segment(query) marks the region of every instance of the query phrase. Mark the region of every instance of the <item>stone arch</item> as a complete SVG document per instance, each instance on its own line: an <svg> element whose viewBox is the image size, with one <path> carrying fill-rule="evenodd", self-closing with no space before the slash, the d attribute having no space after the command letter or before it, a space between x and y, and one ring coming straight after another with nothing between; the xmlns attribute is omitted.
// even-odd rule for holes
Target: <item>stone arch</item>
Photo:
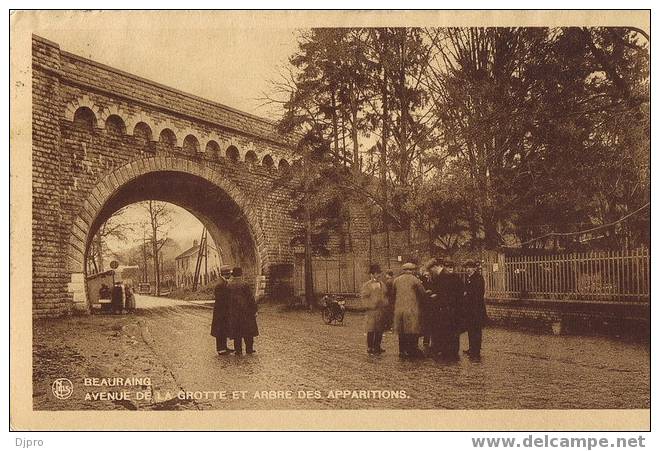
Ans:
<svg viewBox="0 0 660 451"><path fill-rule="evenodd" d="M99 123L98 128L105 128L106 122L110 117L114 116L118 116L122 121L128 130L128 127L126 126L129 115L122 110L119 106L114 104L104 108L103 108L98 116Z"/></svg>
<svg viewBox="0 0 660 451"><path fill-rule="evenodd" d="M92 101L88 95L84 95L71 101L66 105L64 115L65 119L71 122L73 122L76 111L80 108L85 107L92 111L94 114L98 129L99 128L103 128L100 123L101 119L101 111L99 107Z"/></svg>
<svg viewBox="0 0 660 451"><path fill-rule="evenodd" d="M263 158L262 161L262 165L267 168L269 168L269 169L274 167L274 161L271 155L270 154L266 154Z"/></svg>
<svg viewBox="0 0 660 451"><path fill-rule="evenodd" d="M251 165L255 165L256 164L258 160L257 156L255 152L251 150L250 150L245 154L244 161L247 163Z"/></svg>
<svg viewBox="0 0 660 451"><path fill-rule="evenodd" d="M196 154L200 152L200 141L196 136L192 134L187 134L184 139L182 147L184 151L188 152L192 154Z"/></svg>
<svg viewBox="0 0 660 451"><path fill-rule="evenodd" d="M214 132L212 132L204 136L204 137L200 142L201 146L200 147L202 152L214 152L214 156L220 156L220 150L222 146L220 145L221 141L220 137Z"/></svg>
<svg viewBox="0 0 660 451"><path fill-rule="evenodd" d="M238 162L240 159L240 153L237 147L233 145L230 145L226 150L225 154L226 154L227 159L233 162Z"/></svg>
<svg viewBox="0 0 660 451"><path fill-rule="evenodd" d="M281 158L279 161L278 166L278 170L283 171L289 171L291 166L289 162L285 158Z"/></svg>
<svg viewBox="0 0 660 451"><path fill-rule="evenodd" d="M147 142L151 142L155 141L154 137L153 130L148 123L140 121L134 125L130 134L139 139L142 138Z"/></svg>
<svg viewBox="0 0 660 451"><path fill-rule="evenodd" d="M220 151L220 147L217 141L211 139L207 141L207 142L203 151L207 153L211 156L216 157L219 155Z"/></svg>
<svg viewBox="0 0 660 451"><path fill-rule="evenodd" d="M168 130L174 135L174 147L181 147L182 145L181 139L180 137L181 135L177 128L171 124L166 122L158 124L154 130L154 136L156 141L158 141L163 131Z"/></svg>
<svg viewBox="0 0 660 451"><path fill-rule="evenodd" d="M67 252L67 269L71 274L71 284L76 286L71 290L79 300L82 296L86 299L84 292L80 292L79 281L83 279L86 249L95 231L94 226L115 193L130 182L148 174L163 172L174 172L197 177L213 185L225 193L240 211L254 245L255 269L259 276L270 262L266 242L266 237L260 223L258 213L251 202L244 196L237 186L218 171L202 164L188 159L173 157L153 156L126 164L107 175L91 190L78 213L70 230Z"/></svg>
<svg viewBox="0 0 660 451"><path fill-rule="evenodd" d="M113 114L108 116L105 120L105 129L107 133L117 136L122 136L126 134L126 126L124 121L122 117L115 114Z"/></svg>
<svg viewBox="0 0 660 451"><path fill-rule="evenodd" d="M162 128L158 134L158 140L174 147L178 147L178 138L175 132L170 128L166 127Z"/></svg>
<svg viewBox="0 0 660 451"><path fill-rule="evenodd" d="M77 109L74 114L73 120L73 124L86 129L89 131L93 131L97 127L98 123L97 119L93 111L87 107L83 106Z"/></svg>
<svg viewBox="0 0 660 451"><path fill-rule="evenodd" d="M128 117L126 122L127 130L127 135L134 135L136 126L141 123L145 124L150 130L153 142L158 139L159 133L156 132L160 130L158 130L153 120L148 116L142 113Z"/></svg>
<svg viewBox="0 0 660 451"><path fill-rule="evenodd" d="M189 127L179 128L178 130L174 130L176 134L184 139L190 136L194 137L197 141L198 145L198 148L202 149L202 144L204 140L200 134L195 130ZM183 145L183 141L181 141L181 148Z"/></svg>

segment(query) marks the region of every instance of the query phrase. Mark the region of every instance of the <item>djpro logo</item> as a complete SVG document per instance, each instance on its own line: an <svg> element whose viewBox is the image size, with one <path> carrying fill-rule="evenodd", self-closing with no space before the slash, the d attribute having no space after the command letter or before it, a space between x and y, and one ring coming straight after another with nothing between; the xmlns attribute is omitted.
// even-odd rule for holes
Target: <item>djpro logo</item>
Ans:
<svg viewBox="0 0 660 451"><path fill-rule="evenodd" d="M58 378L53 382L52 387L52 391L54 396L59 399L62 400L68 399L72 395L73 391L73 384L69 379L65 378Z"/></svg>

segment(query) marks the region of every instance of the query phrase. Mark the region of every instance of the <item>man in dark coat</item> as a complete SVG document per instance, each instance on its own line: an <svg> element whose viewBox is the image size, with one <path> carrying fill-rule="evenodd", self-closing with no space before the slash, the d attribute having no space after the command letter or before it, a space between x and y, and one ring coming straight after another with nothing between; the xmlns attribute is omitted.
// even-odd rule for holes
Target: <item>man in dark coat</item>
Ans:
<svg viewBox="0 0 660 451"><path fill-rule="evenodd" d="M231 267L224 265L220 269L220 277L214 289L214 299L215 299L211 329L211 335L216 338L216 350L219 355L226 355L234 351L228 348L227 344L227 340L231 333L231 328L229 310L229 297L228 282L231 275Z"/></svg>
<svg viewBox="0 0 660 451"><path fill-rule="evenodd" d="M122 314L124 305L123 292L121 282L115 282L111 292L111 304L113 313L118 314L116 313Z"/></svg>
<svg viewBox="0 0 660 451"><path fill-rule="evenodd" d="M454 266L453 262L436 259L430 264L431 274L431 279L428 285L430 300L428 310L428 323L431 330L431 352L450 360L457 360L460 344L460 305L463 295L463 287L459 276L453 272Z"/></svg>
<svg viewBox="0 0 660 451"><path fill-rule="evenodd" d="M236 266L232 271L232 277L228 283L229 295L229 307L231 326L231 336L234 340L235 355L242 355L242 343L245 342L246 350L247 355L255 352L254 347L254 337L259 335L256 318L257 306L252 288L247 283L242 280L242 269Z"/></svg>
<svg viewBox="0 0 660 451"><path fill-rule="evenodd" d="M424 300L421 306L422 310L422 342L424 350L428 351L430 344L431 338L432 324L430 323L432 316L431 312L429 311L431 304L431 300L429 296L431 295L430 288L431 276L430 267L428 266L421 268L417 275L425 289L427 295Z"/></svg>
<svg viewBox="0 0 660 451"><path fill-rule="evenodd" d="M395 299L394 290L393 288L394 274L392 270L387 270L384 274L384 283L385 283L388 300L387 317L386 325L384 330L390 330L393 326L393 320Z"/></svg>
<svg viewBox="0 0 660 451"><path fill-rule="evenodd" d="M468 276L465 284L463 305L464 321L468 334L469 340L469 350L463 351L472 358L480 358L482 339L482 329L486 322L487 318L486 310L484 301L485 287L485 282L483 277L477 269L477 264L472 261L468 261L464 266L468 272Z"/></svg>

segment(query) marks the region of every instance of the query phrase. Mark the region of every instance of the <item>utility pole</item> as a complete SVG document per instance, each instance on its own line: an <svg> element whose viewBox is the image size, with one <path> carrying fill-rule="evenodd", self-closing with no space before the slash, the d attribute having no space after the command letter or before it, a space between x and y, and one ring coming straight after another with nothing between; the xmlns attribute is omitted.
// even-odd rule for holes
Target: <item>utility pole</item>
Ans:
<svg viewBox="0 0 660 451"><path fill-rule="evenodd" d="M204 284L208 284L208 241L209 240L205 239L204 244L204 266L205 264L204 273L205 273L204 278Z"/></svg>
<svg viewBox="0 0 660 451"><path fill-rule="evenodd" d="M206 248L207 238L207 233L206 228L203 228L199 246L198 250L198 254L195 269L192 291L196 291L201 278L201 266L203 257L205 261L205 274L207 270Z"/></svg>

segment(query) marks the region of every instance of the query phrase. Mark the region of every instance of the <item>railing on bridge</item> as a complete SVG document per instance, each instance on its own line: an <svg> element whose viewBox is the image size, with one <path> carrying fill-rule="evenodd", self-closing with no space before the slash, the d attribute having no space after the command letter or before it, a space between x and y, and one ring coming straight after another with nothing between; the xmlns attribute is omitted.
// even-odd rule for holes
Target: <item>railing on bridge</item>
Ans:
<svg viewBox="0 0 660 451"><path fill-rule="evenodd" d="M500 254L485 263L483 270L488 298L507 300L519 299L536 300L575 301L593 303L648 303L650 298L650 254L648 249L641 248L633 250L561 254L540 256L507 256Z"/></svg>
<svg viewBox="0 0 660 451"><path fill-rule="evenodd" d="M507 256L503 254L493 254L483 263L483 273L486 283L486 298L494 300L528 300L575 301L587 303L648 303L650 299L650 253L648 249L642 248L633 250L562 254L539 256ZM327 258L315 257L313 272L315 290L320 294L331 293L358 294L362 283L368 279L369 259L348 255ZM304 293L304 266L300 259L296 265L294 276L295 294ZM392 257L389 266L397 275L400 271L401 262ZM380 261L381 269L388 269L387 262Z"/></svg>

